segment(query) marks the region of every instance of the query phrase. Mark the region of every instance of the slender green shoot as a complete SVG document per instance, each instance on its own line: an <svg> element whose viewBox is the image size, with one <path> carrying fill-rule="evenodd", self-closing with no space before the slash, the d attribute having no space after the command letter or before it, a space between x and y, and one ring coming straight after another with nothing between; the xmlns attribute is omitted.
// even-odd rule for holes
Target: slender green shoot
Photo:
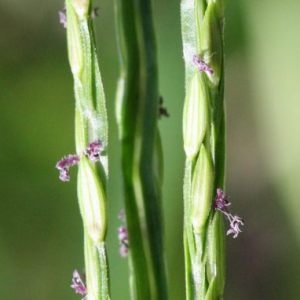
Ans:
<svg viewBox="0 0 300 300"><path fill-rule="evenodd" d="M122 164L125 195L125 202L126 222L128 227L130 282L132 299L167 299L167 293L163 241L162 214L161 210L162 154L159 134L157 125L159 105L158 78L155 41L152 17L151 0L115 0L117 37L120 60L120 75L117 98L117 120L119 128L119 135L122 147Z"/></svg>

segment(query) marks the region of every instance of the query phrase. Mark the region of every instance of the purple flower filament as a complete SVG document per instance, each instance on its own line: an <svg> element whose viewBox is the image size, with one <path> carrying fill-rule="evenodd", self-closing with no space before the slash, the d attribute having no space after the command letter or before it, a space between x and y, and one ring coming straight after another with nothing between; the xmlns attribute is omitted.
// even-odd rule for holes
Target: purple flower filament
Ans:
<svg viewBox="0 0 300 300"><path fill-rule="evenodd" d="M204 72L208 75L213 75L214 72L211 66L210 66L202 59L198 55L194 55L193 58L193 62L200 72Z"/></svg>
<svg viewBox="0 0 300 300"><path fill-rule="evenodd" d="M72 281L71 288L73 288L76 294L81 294L79 295L86 296L87 294L87 289L83 279L80 274L77 270L74 270L72 278Z"/></svg>
<svg viewBox="0 0 300 300"><path fill-rule="evenodd" d="M226 216L226 217L229 221L229 226L230 226L226 233L228 235L232 234L234 238L238 237L239 233L243 231L239 227L244 225L244 221L240 217L236 215L232 215L228 210L228 205L229 207L231 203L227 200L227 197L223 191L219 188L217 190L217 194L213 204L214 208L215 209L219 211Z"/></svg>

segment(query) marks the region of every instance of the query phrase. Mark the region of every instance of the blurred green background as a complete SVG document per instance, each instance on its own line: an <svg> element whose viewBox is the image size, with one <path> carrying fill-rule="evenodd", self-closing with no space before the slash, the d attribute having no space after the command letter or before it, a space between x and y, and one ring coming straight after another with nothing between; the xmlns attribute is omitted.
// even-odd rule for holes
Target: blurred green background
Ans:
<svg viewBox="0 0 300 300"><path fill-rule="evenodd" d="M245 230L236 241L228 237L227 249L228 259L226 293L225 299L300 299L300 206L299 202L300 188L299 178L300 162L300 54L300 2L293 0L226 0L226 95L228 128L227 143L227 191L233 204L232 209L246 220ZM24 300L81 299L69 288L73 268L83 269L82 232L76 197L75 171L71 183L64 184L58 180L58 173L54 166L57 160L65 154L74 152L73 121L74 101L72 91L72 81L67 59L64 29L59 25L57 11L62 8L64 1L0 0L0 98L1 102L0 125L0 196L0 299ZM179 1L154 0L160 72L160 88L171 117L160 121L165 156L164 209L167 260L170 283L170 300L184 299L183 280L182 217L182 190L183 156L181 130L181 120L184 91L179 15ZM109 232L108 237L113 299L129 299L127 284L127 262L118 256L117 228L119 224L117 215L123 200L120 167L120 154L114 117L114 100L118 68L113 17L113 0L99 0L94 3L101 8L96 24L100 61L108 103L110 130Z"/></svg>

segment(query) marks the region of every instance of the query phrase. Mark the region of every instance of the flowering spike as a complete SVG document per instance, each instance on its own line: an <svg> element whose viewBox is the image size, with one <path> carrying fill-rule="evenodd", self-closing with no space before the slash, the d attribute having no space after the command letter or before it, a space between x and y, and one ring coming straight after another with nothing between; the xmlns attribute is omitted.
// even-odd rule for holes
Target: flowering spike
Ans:
<svg viewBox="0 0 300 300"><path fill-rule="evenodd" d="M74 270L73 272L71 288L73 288L76 294L81 294L79 295L86 296L87 294L87 289L84 281L85 281L77 270Z"/></svg>
<svg viewBox="0 0 300 300"><path fill-rule="evenodd" d="M235 238L236 238L240 232L242 232L243 231L239 227L244 225L244 221L239 216L235 215L233 215L229 212L227 207L231 204L227 199L227 197L225 193L224 193L222 189L218 188L217 190L217 194L214 201L213 205L215 209L215 210L219 210L222 214L226 216L230 223L229 226L231 227L227 230L226 234L228 235L232 234L234 239Z"/></svg>
<svg viewBox="0 0 300 300"><path fill-rule="evenodd" d="M78 155L74 154L70 154L66 156L65 156L60 160L57 162L56 167L59 171L60 173L59 177L61 181L66 182L70 181L70 175L69 171L70 167L74 166L74 165L78 164L78 163L80 159Z"/></svg>
<svg viewBox="0 0 300 300"><path fill-rule="evenodd" d="M214 72L211 66L210 66L202 59L197 55L194 55L193 58L193 62L196 66L200 72L204 72L208 75L213 75Z"/></svg>
<svg viewBox="0 0 300 300"><path fill-rule="evenodd" d="M102 154L103 150L103 145L101 141L100 140L96 140L96 141L91 142L86 149L84 153L91 161L95 162L100 160L100 155Z"/></svg>

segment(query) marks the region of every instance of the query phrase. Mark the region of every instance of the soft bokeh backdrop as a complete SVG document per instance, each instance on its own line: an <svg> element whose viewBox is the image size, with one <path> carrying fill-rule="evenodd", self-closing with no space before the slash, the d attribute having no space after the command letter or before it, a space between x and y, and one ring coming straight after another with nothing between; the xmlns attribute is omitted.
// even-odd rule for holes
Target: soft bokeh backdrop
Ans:
<svg viewBox="0 0 300 300"><path fill-rule="evenodd" d="M228 129L227 190L233 204L232 209L246 219L245 231L236 241L228 237L228 258L226 294L225 299L300 299L300 206L299 202L300 138L300 34L300 2L293 0L226 0L226 94ZM64 1L0 0L0 143L0 298L16 300L80 299L69 287L73 268L83 269L81 220L77 209L75 178L68 184L61 183L54 167L56 160L65 154L74 151L73 122L74 101L72 91L72 82L66 54L65 31L58 23L57 11L62 8ZM160 121L165 156L164 207L166 248L171 300L184 300L183 279L182 216L182 190L183 156L181 130L182 105L184 93L179 14L179 1L155 0L154 4L158 46L161 93L172 117ZM126 260L119 258L116 232L118 225L117 215L123 200L119 158L120 154L114 117L114 101L118 64L114 34L113 0L99 0L94 3L101 8L96 23L100 61L108 103L110 127L110 155L109 212L110 218L108 239L112 282L112 299L129 300Z"/></svg>

